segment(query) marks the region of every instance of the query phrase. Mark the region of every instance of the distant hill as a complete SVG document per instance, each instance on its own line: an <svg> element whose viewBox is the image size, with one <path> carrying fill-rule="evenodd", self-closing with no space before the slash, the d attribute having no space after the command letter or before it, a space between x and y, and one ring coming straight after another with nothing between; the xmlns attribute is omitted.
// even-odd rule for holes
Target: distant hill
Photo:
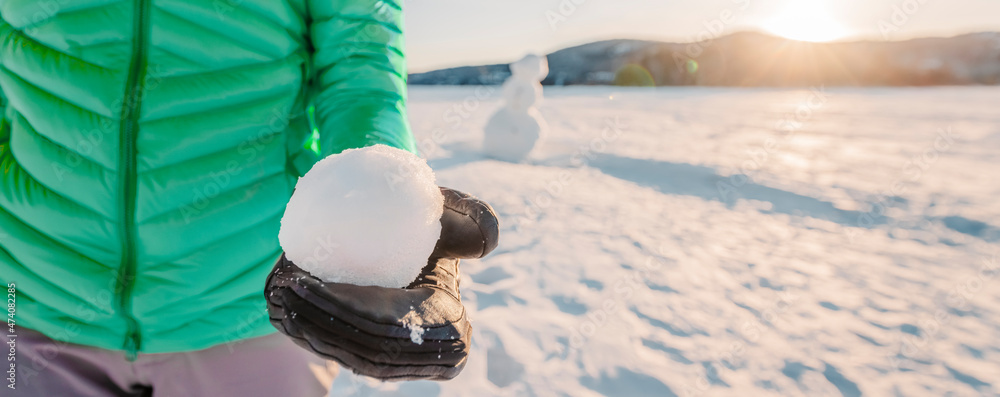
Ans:
<svg viewBox="0 0 1000 397"><path fill-rule="evenodd" d="M591 43L558 51L548 55L550 72L543 85L630 85L785 86L822 85L844 86L996 85L1000 83L1000 33L979 33L947 38L927 38L898 42L867 41L838 43L816 43L800 42L752 32L742 32L699 43L671 43L635 40L614 40ZM451 68L409 75L409 83L419 85L467 85L500 84L511 74L507 64Z"/></svg>

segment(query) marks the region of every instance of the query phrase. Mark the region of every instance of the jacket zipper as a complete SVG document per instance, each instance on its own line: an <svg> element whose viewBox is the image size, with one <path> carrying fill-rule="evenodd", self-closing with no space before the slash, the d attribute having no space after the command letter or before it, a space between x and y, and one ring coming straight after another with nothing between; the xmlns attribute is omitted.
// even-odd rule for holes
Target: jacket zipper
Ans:
<svg viewBox="0 0 1000 397"><path fill-rule="evenodd" d="M149 0L136 0L135 5L132 57L122 108L122 117L120 131L120 160L119 165L121 202L119 207L121 212L120 228L122 245L122 254L117 283L117 294L118 306L127 323L127 332L123 347L129 361L135 360L141 347L141 336L137 321L132 314L132 293L136 269L135 235L136 167L136 147L135 136L137 131L143 93L143 83L146 66L146 43L148 36Z"/></svg>

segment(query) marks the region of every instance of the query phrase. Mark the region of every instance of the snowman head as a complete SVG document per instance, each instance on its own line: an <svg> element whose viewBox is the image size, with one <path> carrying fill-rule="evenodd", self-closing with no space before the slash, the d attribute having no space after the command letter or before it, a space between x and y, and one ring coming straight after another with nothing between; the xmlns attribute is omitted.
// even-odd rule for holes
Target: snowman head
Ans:
<svg viewBox="0 0 1000 397"><path fill-rule="evenodd" d="M534 54L529 54L520 60L515 62L510 65L512 75L519 78L524 78L539 81L543 80L549 73L547 59Z"/></svg>

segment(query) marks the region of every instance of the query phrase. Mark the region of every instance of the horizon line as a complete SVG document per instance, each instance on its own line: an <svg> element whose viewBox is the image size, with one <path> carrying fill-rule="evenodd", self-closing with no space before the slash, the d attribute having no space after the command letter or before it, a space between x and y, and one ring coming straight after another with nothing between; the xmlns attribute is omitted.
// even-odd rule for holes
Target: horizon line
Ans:
<svg viewBox="0 0 1000 397"><path fill-rule="evenodd" d="M638 38L621 37L613 38L582 40L572 44L563 44L553 50L549 50L544 54L536 54L547 56L559 51L590 44L611 41L638 41L671 44L693 44L715 40L740 34L758 34L788 41L812 44L843 44L869 42L902 43L916 40L933 39L953 39L958 37L989 34L1000 35L1000 31L994 30L971 31L949 35L933 35L910 37L905 37L897 39L880 39L875 35L847 36L837 39L819 42L790 39L764 30L748 28L734 31L729 33L716 36L710 39L697 41L672 41L668 39ZM501 61L481 63L457 63L451 66L437 66L414 71L409 69L408 74L416 74L467 67L475 67L506 64L516 61L517 57L506 62ZM525 51L525 55L530 53Z"/></svg>

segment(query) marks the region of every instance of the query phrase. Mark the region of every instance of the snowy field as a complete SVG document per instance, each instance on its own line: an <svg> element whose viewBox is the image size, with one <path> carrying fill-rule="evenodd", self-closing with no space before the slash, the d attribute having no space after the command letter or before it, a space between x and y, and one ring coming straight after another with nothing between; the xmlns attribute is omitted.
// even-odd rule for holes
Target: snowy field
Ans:
<svg viewBox="0 0 1000 397"><path fill-rule="evenodd" d="M959 396L1000 395L1000 203L1000 88L842 89L811 90L676 88L654 90L589 87L548 89L540 109L550 125L549 137L524 165L487 160L479 153L483 124L501 104L496 87L413 88L410 109L414 130L440 184L472 193L492 203L502 220L501 246L486 260L464 262L462 292L475 328L471 358L463 374L451 382L368 383L343 373L334 384L333 395L492 396Z"/></svg>

